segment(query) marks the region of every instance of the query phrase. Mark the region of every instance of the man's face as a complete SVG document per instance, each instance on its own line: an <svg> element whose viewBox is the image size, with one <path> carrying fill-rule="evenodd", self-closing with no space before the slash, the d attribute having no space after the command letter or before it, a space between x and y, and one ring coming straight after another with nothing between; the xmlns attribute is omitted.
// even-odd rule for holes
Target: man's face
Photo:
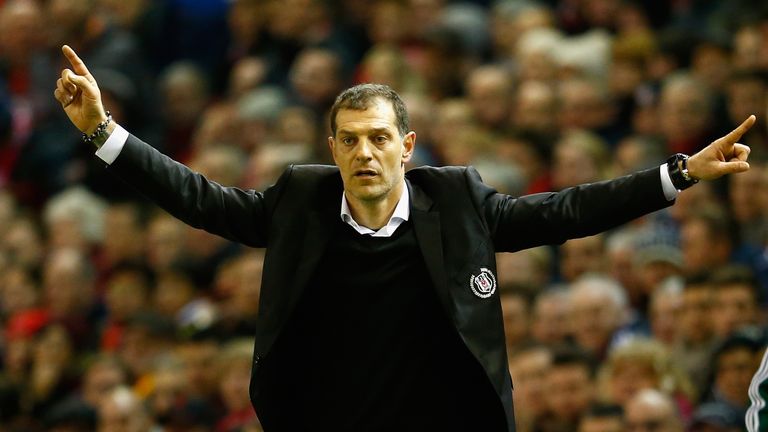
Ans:
<svg viewBox="0 0 768 432"><path fill-rule="evenodd" d="M399 135L392 103L377 97L366 110L339 110L336 117L337 131L335 137L329 137L329 144L334 160L340 171L347 197L363 202L377 202L385 199L393 192L400 193L403 184L404 164L410 160L415 145L415 132L410 132L403 137Z"/></svg>
<svg viewBox="0 0 768 432"><path fill-rule="evenodd" d="M680 317L681 333L685 341L691 343L699 343L707 340L711 336L712 328L712 324L710 316L713 300L713 292L708 286L704 285L703 286L694 288L689 287L683 292L681 313Z"/></svg>
<svg viewBox="0 0 768 432"><path fill-rule="evenodd" d="M509 360L509 366L510 372L515 388L513 395L516 413L531 418L537 417L545 411L546 405L544 386L547 373L551 365L551 354L545 349L535 349L517 355Z"/></svg>
<svg viewBox="0 0 768 432"><path fill-rule="evenodd" d="M550 369L545 380L545 391L547 403L551 414L563 420L572 421L578 419L589 406L592 401L593 395L591 390L593 384L586 366L578 364L558 365Z"/></svg>
<svg viewBox="0 0 768 432"><path fill-rule="evenodd" d="M715 381L716 390L727 400L732 404L746 406L749 402L749 389L751 380L757 368L753 352L749 349L745 347L738 347L721 354L717 361Z"/></svg>
<svg viewBox="0 0 768 432"><path fill-rule="evenodd" d="M720 287L716 290L715 297L715 303L717 307L713 308L711 318L716 336L724 338L740 328L754 323L757 318L758 307L751 287L747 285L737 284L733 284Z"/></svg>

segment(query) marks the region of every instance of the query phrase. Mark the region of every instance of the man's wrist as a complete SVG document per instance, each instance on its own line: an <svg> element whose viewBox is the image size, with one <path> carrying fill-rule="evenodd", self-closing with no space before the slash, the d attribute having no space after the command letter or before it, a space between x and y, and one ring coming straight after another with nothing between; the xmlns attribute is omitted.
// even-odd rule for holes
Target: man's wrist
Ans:
<svg viewBox="0 0 768 432"><path fill-rule="evenodd" d="M90 133L84 132L82 136L83 141L94 145L98 150L106 141L115 128L115 124L112 120L112 117L109 111L106 111L105 117Z"/></svg>
<svg viewBox="0 0 768 432"><path fill-rule="evenodd" d="M670 179L677 190L684 190L698 183L699 179L691 175L688 169L688 163L689 157L686 155L678 153L670 157L667 161L667 166Z"/></svg>

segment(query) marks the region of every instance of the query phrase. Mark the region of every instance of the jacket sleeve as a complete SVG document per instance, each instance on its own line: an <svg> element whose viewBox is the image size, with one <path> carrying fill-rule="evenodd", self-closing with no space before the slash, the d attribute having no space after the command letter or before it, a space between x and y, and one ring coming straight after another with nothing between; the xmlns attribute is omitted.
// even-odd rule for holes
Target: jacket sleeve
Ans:
<svg viewBox="0 0 768 432"><path fill-rule="evenodd" d="M668 201L664 196L658 167L615 179L572 187L558 192L534 194L516 198L496 191L483 183L474 168L468 168L466 172L469 189L477 201L478 209L483 215L497 251L514 251L547 244L561 244L570 239L593 235L612 228L649 213L672 205L675 201Z"/></svg>
<svg viewBox="0 0 768 432"><path fill-rule="evenodd" d="M283 188L291 174L291 169L286 170L275 185L262 192L222 186L189 169L188 167L169 158L134 136L130 135L117 159L107 169L167 212L189 225L253 247L265 247L271 221L271 215Z"/></svg>

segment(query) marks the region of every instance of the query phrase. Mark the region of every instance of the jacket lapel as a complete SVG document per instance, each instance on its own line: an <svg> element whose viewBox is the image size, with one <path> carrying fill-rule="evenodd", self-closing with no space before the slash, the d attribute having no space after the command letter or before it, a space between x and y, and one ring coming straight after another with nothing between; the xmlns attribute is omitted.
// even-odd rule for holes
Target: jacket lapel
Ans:
<svg viewBox="0 0 768 432"><path fill-rule="evenodd" d="M443 255L442 234L440 218L440 214L433 206L433 202L423 190L406 179L406 183L409 188L411 203L411 217L418 244L439 298L449 316L454 317L454 304L448 286Z"/></svg>

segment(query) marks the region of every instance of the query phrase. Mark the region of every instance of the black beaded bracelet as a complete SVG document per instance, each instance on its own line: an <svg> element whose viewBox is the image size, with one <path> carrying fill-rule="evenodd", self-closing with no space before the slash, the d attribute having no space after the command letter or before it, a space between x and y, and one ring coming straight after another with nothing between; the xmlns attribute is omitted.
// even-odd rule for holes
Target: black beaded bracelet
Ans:
<svg viewBox="0 0 768 432"><path fill-rule="evenodd" d="M107 117L105 120L98 124L95 130L92 134L88 135L84 133L82 135L82 140L89 144L94 144L98 138L106 135L106 130L108 126L112 121L112 117L110 111L106 111L105 113Z"/></svg>

